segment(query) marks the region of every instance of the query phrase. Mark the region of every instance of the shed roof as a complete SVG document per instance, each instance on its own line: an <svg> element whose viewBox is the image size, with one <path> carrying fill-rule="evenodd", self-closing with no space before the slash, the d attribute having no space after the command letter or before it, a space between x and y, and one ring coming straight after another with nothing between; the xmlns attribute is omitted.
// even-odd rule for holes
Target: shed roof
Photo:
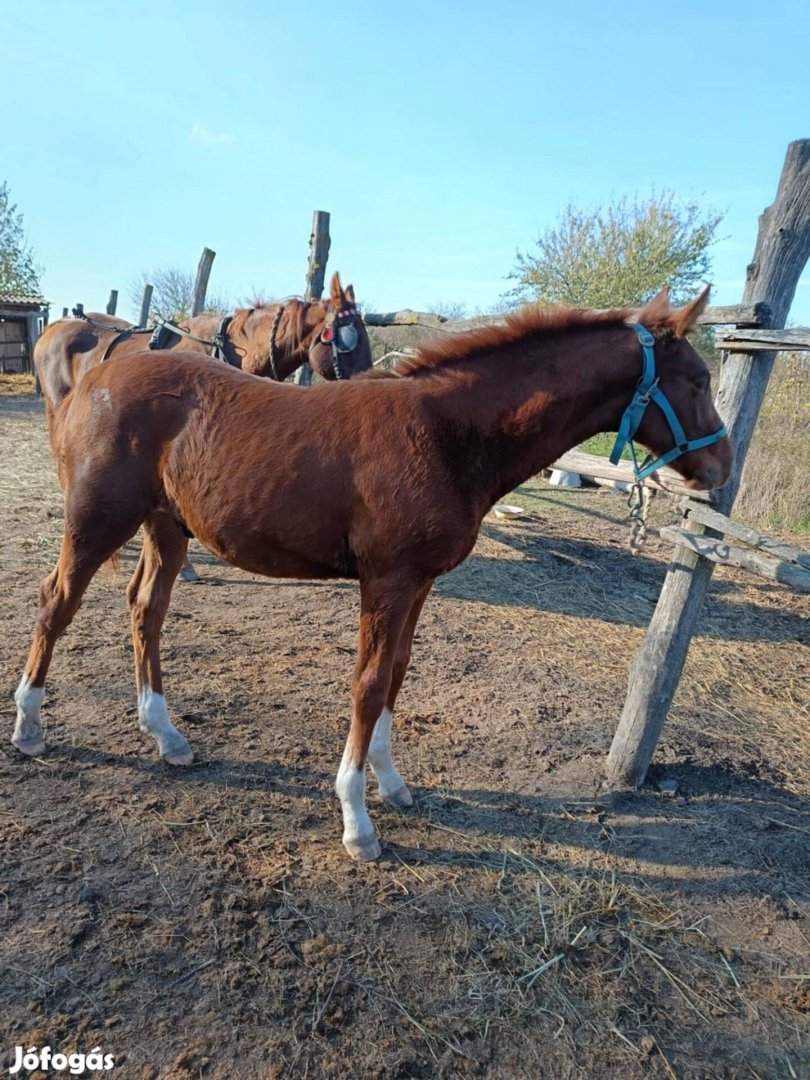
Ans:
<svg viewBox="0 0 810 1080"><path fill-rule="evenodd" d="M40 308L48 304L42 296L29 295L14 293L0 291L0 306L11 307L19 307Z"/></svg>

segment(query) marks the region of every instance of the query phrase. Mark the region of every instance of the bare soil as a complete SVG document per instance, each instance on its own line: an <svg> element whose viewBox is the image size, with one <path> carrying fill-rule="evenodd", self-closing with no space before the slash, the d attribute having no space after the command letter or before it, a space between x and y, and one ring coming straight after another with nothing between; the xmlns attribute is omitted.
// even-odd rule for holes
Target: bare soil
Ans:
<svg viewBox="0 0 810 1080"><path fill-rule="evenodd" d="M356 585L261 580L193 551L204 584L177 586L163 637L168 701L198 755L189 769L165 767L137 726L125 586L138 549L129 544L119 573L99 574L54 658L44 711L49 751L34 761L0 748L0 961L0 1045L11 1064L14 1045L114 1054L118 1078L596 1078L801 1077L810 1075L810 735L810 603L751 576L719 570L647 786L637 793L603 790L602 766L624 698L628 668L656 601L671 549L652 538L641 556L629 554L623 499L608 491L560 492L536 481L513 496L530 512L516 522L487 521L472 558L438 584L423 614L395 727L395 758L417 799L413 810L398 814L369 794L384 853L376 865L356 866L344 855L332 785L347 729L358 602ZM41 404L30 394L0 399L0 617L2 714L10 737L14 694L36 614L38 583L56 561L62 502L47 449ZM657 790L662 778L679 782L674 798Z"/></svg>

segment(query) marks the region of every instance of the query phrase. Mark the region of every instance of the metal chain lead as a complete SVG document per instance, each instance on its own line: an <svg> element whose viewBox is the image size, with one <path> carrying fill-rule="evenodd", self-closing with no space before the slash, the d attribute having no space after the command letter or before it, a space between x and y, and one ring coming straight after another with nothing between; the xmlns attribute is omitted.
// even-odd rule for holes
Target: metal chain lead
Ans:
<svg viewBox="0 0 810 1080"><path fill-rule="evenodd" d="M655 490L642 482L636 482L631 488L628 500L629 514L631 525L631 534L629 545L633 553L639 553L645 544L647 533L647 523L650 507L655 494Z"/></svg>

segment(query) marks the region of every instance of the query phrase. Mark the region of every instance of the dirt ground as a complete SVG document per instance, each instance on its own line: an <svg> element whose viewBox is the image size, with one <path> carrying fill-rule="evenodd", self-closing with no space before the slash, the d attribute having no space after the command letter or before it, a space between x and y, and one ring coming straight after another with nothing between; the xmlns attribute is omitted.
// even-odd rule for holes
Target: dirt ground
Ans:
<svg viewBox="0 0 810 1080"><path fill-rule="evenodd" d="M138 546L128 545L119 574L99 574L52 664L44 711L49 749L41 759L26 760L11 747L12 701L35 618L39 581L56 561L62 503L47 450L41 406L31 394L0 397L0 687L7 734L0 750L0 1046L10 1065L16 1044L87 1053L96 1046L115 1057L114 1077L129 1078L566 1078L797 1078L810 1076L810 733L810 603L758 578L718 571L648 783L640 792L611 793L601 788L603 762L624 698L628 667L654 606L671 550L654 538L640 557L628 553L624 501L608 490L564 494L537 481L513 497L530 511L516 522L487 521L472 558L438 584L424 611L395 726L395 757L417 800L413 810L397 814L370 792L370 809L384 844L379 863L355 866L343 853L333 782L347 728L358 602L356 585L261 580L193 551L204 584L177 586L163 636L168 703L198 755L190 768L171 770L137 728L125 586ZM674 798L658 792L663 778L679 782Z"/></svg>

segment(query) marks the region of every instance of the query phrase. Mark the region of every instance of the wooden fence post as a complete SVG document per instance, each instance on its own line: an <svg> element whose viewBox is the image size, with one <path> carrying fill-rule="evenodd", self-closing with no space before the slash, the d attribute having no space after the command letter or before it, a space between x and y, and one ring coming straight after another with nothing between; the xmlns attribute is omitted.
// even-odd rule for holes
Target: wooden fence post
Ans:
<svg viewBox="0 0 810 1080"><path fill-rule="evenodd" d="M208 282L212 266L216 253L212 250L204 247L199 261L195 283L192 310L192 316L198 315L204 310Z"/></svg>
<svg viewBox="0 0 810 1080"><path fill-rule="evenodd" d="M152 300L153 288L152 284L145 284L143 293L138 324L139 327L146 327Z"/></svg>
<svg viewBox="0 0 810 1080"><path fill-rule="evenodd" d="M325 280L326 267L330 246L329 224L330 216L328 212L314 211L304 298L308 301L319 300L322 296ZM301 385L310 385L312 380L312 369L306 361L296 374L296 384Z"/></svg>
<svg viewBox="0 0 810 1080"><path fill-rule="evenodd" d="M106 308L106 313L111 316L115 316L117 308L118 294L118 290L111 290L109 299Z"/></svg>
<svg viewBox="0 0 810 1080"><path fill-rule="evenodd" d="M639 650L631 664L627 699L607 760L607 778L613 785L641 786L678 684L714 565L681 544L675 550L650 626ZM810 138L789 144L775 202L762 213L753 260L747 269L743 302L762 301L770 307L770 328L783 328L799 278L810 255ZM739 487L743 465L775 359L776 352L726 352L722 363L717 400L718 408L727 425L734 450L734 461L729 482L717 494L715 505L719 512L729 516ZM688 526L692 531L705 531L698 523Z"/></svg>

